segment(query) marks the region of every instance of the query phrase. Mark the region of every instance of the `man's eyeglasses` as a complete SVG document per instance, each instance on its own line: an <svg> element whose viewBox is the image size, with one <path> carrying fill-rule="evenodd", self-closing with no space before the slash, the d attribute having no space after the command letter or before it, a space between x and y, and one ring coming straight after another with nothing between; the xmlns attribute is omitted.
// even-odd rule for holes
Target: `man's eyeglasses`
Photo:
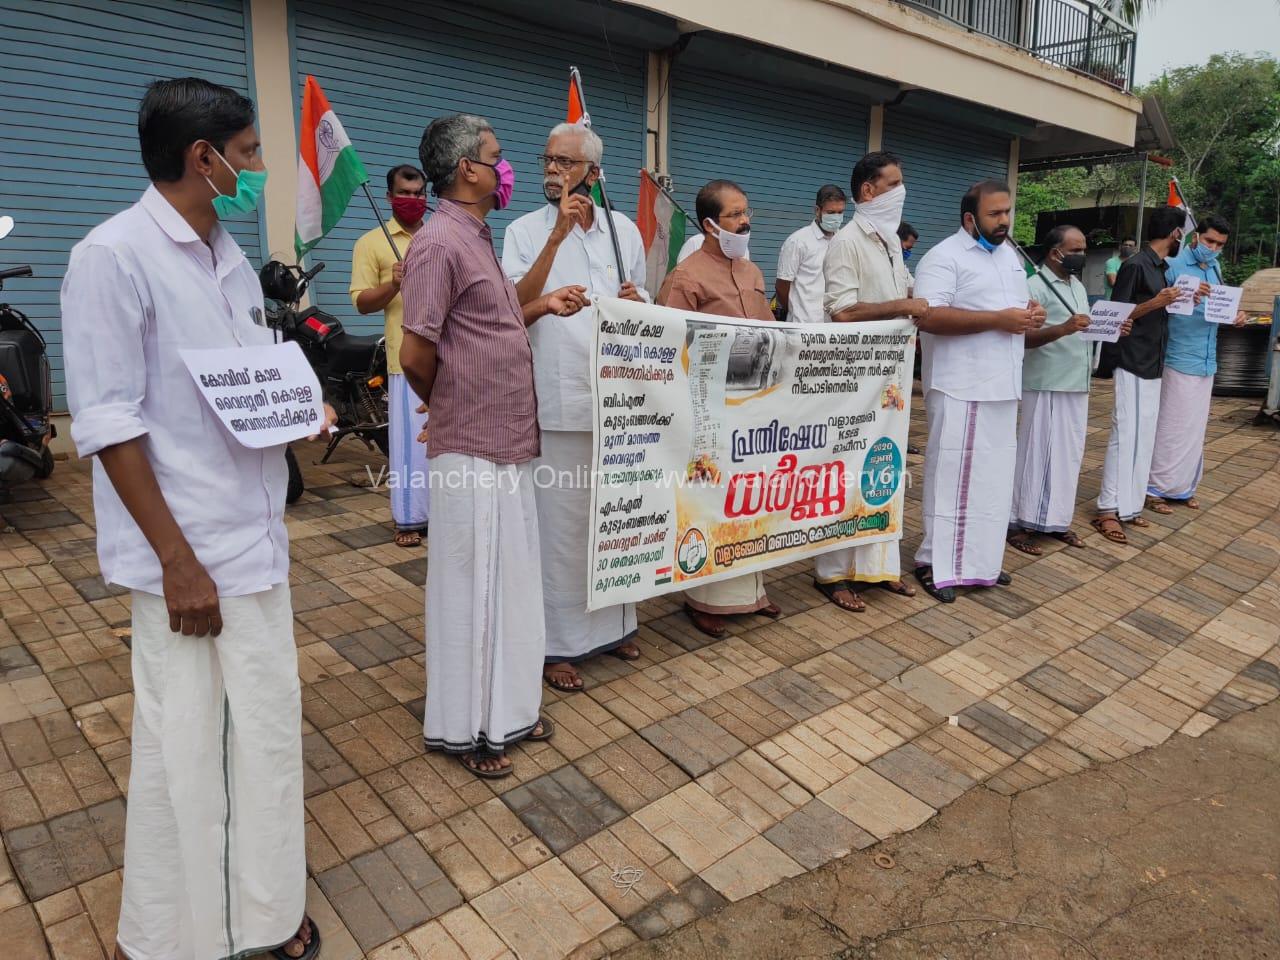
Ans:
<svg viewBox="0 0 1280 960"><path fill-rule="evenodd" d="M734 220L752 219L754 211L750 208L745 208L744 210L727 212L721 214L721 219Z"/></svg>
<svg viewBox="0 0 1280 960"><path fill-rule="evenodd" d="M570 171L575 165L589 161L583 159L554 155L544 155L537 156L538 161L542 165L544 169L549 165L553 165L559 172L564 173Z"/></svg>

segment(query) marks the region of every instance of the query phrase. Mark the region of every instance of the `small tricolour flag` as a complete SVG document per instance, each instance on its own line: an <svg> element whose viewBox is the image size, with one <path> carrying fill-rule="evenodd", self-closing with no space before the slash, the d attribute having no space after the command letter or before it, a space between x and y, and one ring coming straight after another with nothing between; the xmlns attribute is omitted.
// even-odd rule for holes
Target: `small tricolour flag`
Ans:
<svg viewBox="0 0 1280 960"><path fill-rule="evenodd" d="M655 585L670 583L672 579L672 569L671 565L666 567L655 570Z"/></svg>
<svg viewBox="0 0 1280 960"><path fill-rule="evenodd" d="M637 225L641 233L646 258L646 289L656 295L667 275L676 265L677 257L686 237L686 215L672 197L647 170L641 170Z"/></svg>
<svg viewBox="0 0 1280 960"><path fill-rule="evenodd" d="M367 173L350 140L314 77L308 76L305 84L299 131L299 158L295 234L295 248L299 258L315 246L342 217L355 190L368 180Z"/></svg>
<svg viewBox="0 0 1280 960"><path fill-rule="evenodd" d="M1196 230L1196 222L1189 206L1182 194L1177 178L1172 178L1169 182L1168 205L1182 210L1185 215L1183 230L1185 235L1184 239L1190 239L1190 235Z"/></svg>

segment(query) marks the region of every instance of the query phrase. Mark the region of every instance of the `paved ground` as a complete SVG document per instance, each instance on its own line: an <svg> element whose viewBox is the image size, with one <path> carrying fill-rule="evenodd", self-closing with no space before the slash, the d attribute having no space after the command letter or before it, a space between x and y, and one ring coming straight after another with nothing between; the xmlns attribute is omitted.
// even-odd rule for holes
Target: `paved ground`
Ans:
<svg viewBox="0 0 1280 960"><path fill-rule="evenodd" d="M1010 803L1003 797L1143 752L1181 731L1193 737L1280 694L1280 479L1276 433L1248 426L1251 404L1216 402L1199 513L1181 510L1117 548L1089 532L1086 551L1053 545L1038 561L1009 552L1012 588L969 593L952 607L876 594L867 613L853 616L821 602L802 563L772 571L770 591L788 615L777 624L749 618L718 644L692 632L670 599L643 605L640 662L593 664L588 694L545 700L560 729L554 742L515 750L518 778L489 785L421 747L423 553L390 545L384 496L348 485L361 455L353 445L343 463L307 468L310 494L290 512L296 633L304 692L310 908L326 935L326 960L599 956L666 933L824 864L930 822L939 809L966 824L972 856L947 855L958 872L916 895L942 917L951 883L1032 871L1003 904L1069 902L1052 884L1052 859L1099 821L1130 768L1115 764L1052 788L1078 790L1074 823L1035 814L1035 790ZM14 957L96 958L114 938L131 707L127 640L128 600L101 584L94 555L88 471L82 464L61 464L53 480L0 507L10 528L0 534L0 941ZM815 956L914 956L912 943L893 937L866 944L898 918L935 917L907 892L922 875L904 853L901 867L866 875L863 910L828 895L831 941L816 940L810 911L759 914L784 926L758 945L805 937ZM1222 788L1248 792L1254 760L1231 726L1205 747ZM1044 956L1054 937L1030 928L981 941L947 930L956 951L994 944L1008 956ZM1096 495L1106 424L1104 388L1095 402L1081 503ZM1150 814L1170 831L1196 832L1191 803ZM1239 915L1260 918L1258 896L1276 897L1264 876L1253 898L1237 895ZM946 832L932 825L889 843L904 852ZM1210 845L1207 874L1240 872ZM1086 930L1113 905L1099 901L1074 926ZM794 882L826 885L842 873L828 868ZM1201 927L1225 922L1205 903ZM882 898L897 885L905 891L890 911ZM1191 924L1198 908L1191 898L1178 908ZM1021 905L1027 918L1058 914ZM1150 869L1178 864L1173 851ZM1006 855L1016 826L1017 860Z"/></svg>

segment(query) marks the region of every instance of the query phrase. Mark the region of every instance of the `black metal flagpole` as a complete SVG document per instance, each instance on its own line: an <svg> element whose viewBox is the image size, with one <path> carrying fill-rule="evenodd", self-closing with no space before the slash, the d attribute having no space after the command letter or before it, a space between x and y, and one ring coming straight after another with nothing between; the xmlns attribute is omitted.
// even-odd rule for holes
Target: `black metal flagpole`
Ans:
<svg viewBox="0 0 1280 960"><path fill-rule="evenodd" d="M597 183L600 188L602 204L616 262L620 286L627 282L627 277L623 264L623 260L614 222L612 207L607 195L604 172L601 167ZM591 128L590 115L586 108L585 99L583 95L580 74L576 66L572 66L570 70L571 80L577 92L578 100L583 112L582 123L589 129Z"/></svg>
<svg viewBox="0 0 1280 960"><path fill-rule="evenodd" d="M1073 316L1079 313L1079 310L1071 306L1066 300L1054 287L1051 283L1044 284L1049 290L1062 304L1067 310L1069 316ZM1041 272L1042 266L1034 264L1030 258L1026 253L1010 236L1007 240L1015 250L1027 264L1035 268L1037 275Z"/></svg>
<svg viewBox="0 0 1280 960"><path fill-rule="evenodd" d="M391 235L371 193L368 188L366 181L361 184L364 193L369 202L377 220L397 260L402 262L403 258Z"/></svg>

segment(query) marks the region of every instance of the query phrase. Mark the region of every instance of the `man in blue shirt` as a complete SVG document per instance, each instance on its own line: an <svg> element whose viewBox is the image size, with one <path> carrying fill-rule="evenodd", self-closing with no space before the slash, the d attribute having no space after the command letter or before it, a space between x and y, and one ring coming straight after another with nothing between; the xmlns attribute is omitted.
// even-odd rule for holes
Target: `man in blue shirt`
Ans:
<svg viewBox="0 0 1280 960"><path fill-rule="evenodd" d="M1156 437L1148 485L1149 508L1158 513L1171 514L1170 500L1198 510L1199 504L1194 495L1203 471L1202 455L1216 364L1217 324L1205 320L1205 302L1210 286L1224 283L1218 258L1228 239L1231 225L1221 216L1208 215L1197 226L1198 242L1167 259L1166 281L1172 286L1180 276L1192 276L1200 285L1193 313L1185 316L1170 313ZM1242 311L1235 320L1237 327L1245 321Z"/></svg>

